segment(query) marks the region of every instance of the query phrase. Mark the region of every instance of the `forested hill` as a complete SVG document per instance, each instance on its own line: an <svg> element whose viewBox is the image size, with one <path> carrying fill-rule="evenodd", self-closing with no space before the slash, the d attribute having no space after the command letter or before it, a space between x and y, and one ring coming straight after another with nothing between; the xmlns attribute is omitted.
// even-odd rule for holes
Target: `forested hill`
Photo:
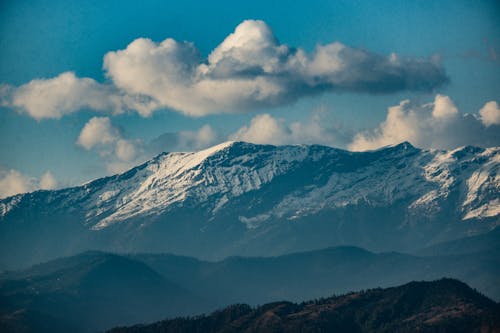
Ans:
<svg viewBox="0 0 500 333"><path fill-rule="evenodd" d="M431 282L412 282L402 286L384 289L375 289L297 304L288 302L276 302L253 308L247 305L234 305L206 316L169 320L147 325L139 325L127 328L115 328L108 333L114 333L209 332L418 332L498 332L500 328L500 317L499 304L490 300L469 287L465 284L453 279L442 279Z"/></svg>

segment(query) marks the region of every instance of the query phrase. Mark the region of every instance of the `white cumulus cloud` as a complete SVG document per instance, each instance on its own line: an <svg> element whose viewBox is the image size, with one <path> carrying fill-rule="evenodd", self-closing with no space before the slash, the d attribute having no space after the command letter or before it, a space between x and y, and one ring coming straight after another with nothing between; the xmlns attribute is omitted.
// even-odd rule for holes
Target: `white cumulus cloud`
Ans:
<svg viewBox="0 0 500 333"><path fill-rule="evenodd" d="M304 96L329 91L351 91L373 93L407 90L428 90L445 83L447 79L444 70L436 60L428 59L402 58L394 54L385 56L349 47L337 42L319 46L310 54L299 48L293 48L279 42L265 21L247 20L238 25L234 31L204 59L192 43L180 42L168 38L159 44L144 38L134 40L126 49L107 53L104 59L104 67L108 76L116 86L130 93L148 96L165 106L193 116L224 112L238 112L290 103Z"/></svg>
<svg viewBox="0 0 500 333"><path fill-rule="evenodd" d="M10 196L21 193L29 192L36 189L36 185L32 179L22 174L18 171L14 170L9 170L0 172L0 198L4 198Z"/></svg>
<svg viewBox="0 0 500 333"><path fill-rule="evenodd" d="M500 110L497 102L495 101L491 101L489 102L488 102L481 108L479 112L482 123L487 127L494 125L500 125Z"/></svg>
<svg viewBox="0 0 500 333"><path fill-rule="evenodd" d="M58 183L56 179L49 170L38 179L26 175L16 170L10 169L11 170L0 169L0 199L3 198L22 193L31 192L40 189L48 190L57 188Z"/></svg>
<svg viewBox="0 0 500 333"><path fill-rule="evenodd" d="M418 147L426 148L449 149L467 145L483 146L483 147L500 145L500 129L492 119L491 115L495 113L494 109L495 105L487 103L485 107L477 114L461 114L449 96L437 95L433 103L418 105L408 100L402 101L399 105L388 108L386 119L375 129L357 134L349 145L349 149L359 151L375 149L388 145L396 144L404 141L408 141Z"/></svg>
<svg viewBox="0 0 500 333"><path fill-rule="evenodd" d="M447 118L455 116L458 114L458 110L451 98L447 96L439 94L435 96L434 105L432 112L432 116L437 119L442 118Z"/></svg>
<svg viewBox="0 0 500 333"><path fill-rule="evenodd" d="M76 144L82 147L86 150L95 150L106 160L106 164L109 172L114 173L122 171L129 167L133 166L138 160L142 146L142 141L138 140L132 140L125 138L119 129L113 125L109 117L93 117L83 127L76 142Z"/></svg>
<svg viewBox="0 0 500 333"><path fill-rule="evenodd" d="M106 117L93 117L86 123L81 131L77 141L77 144L81 146L87 150L91 149L98 145L108 145L113 144L121 138L119 130L112 125L110 118Z"/></svg>
<svg viewBox="0 0 500 333"><path fill-rule="evenodd" d="M280 43L266 23L259 20L245 20L207 56L203 57L193 43L168 38L158 43L146 38L133 40L125 49L108 52L104 57L103 69L110 82L99 83L90 78L78 78L70 71L50 79L37 79L18 87L3 86L0 90L2 104L13 107L37 119L58 118L81 109L90 109L111 114L133 109L146 117L159 108L169 108L191 116L202 116L207 114L244 112L291 103L303 97L330 91L346 91L366 93L389 93L407 90L418 91L422 90L429 91L444 84L448 80L443 67L436 58L414 58L402 57L395 54L382 55L365 50L353 48L338 42L318 46L311 53Z"/></svg>
<svg viewBox="0 0 500 333"><path fill-rule="evenodd" d="M149 114L153 108L157 107L156 103L149 98L142 96L135 96L120 91L112 85L99 83L92 78L79 78L72 72L64 72L56 77L48 79L35 79L16 88L5 85L0 90L0 94L3 106L10 106L38 120L45 119L58 119L64 116L78 111L82 109L88 109L110 114L122 113L127 110L135 110L142 114Z"/></svg>
<svg viewBox="0 0 500 333"><path fill-rule="evenodd" d="M286 144L320 144L332 146L337 146L345 144L345 139L350 135L338 125L324 118L324 111L320 111L312 113L311 117L304 122L296 122L288 123L283 119L277 119L268 114L261 114L256 116L251 120L249 125L242 126L239 130L229 136L229 140L240 141L244 141L261 144L273 144L277 145Z"/></svg>
<svg viewBox="0 0 500 333"><path fill-rule="evenodd" d="M291 134L290 128L286 127L283 120L273 118L270 114L261 114L253 118L248 126L244 126L229 137L230 140L251 142L261 144L265 143L274 144L283 144Z"/></svg>

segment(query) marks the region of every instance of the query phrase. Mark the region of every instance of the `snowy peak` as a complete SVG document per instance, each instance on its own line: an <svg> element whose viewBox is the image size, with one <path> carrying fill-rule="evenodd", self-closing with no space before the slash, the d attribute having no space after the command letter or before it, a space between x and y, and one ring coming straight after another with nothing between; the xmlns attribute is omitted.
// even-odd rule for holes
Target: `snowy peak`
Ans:
<svg viewBox="0 0 500 333"><path fill-rule="evenodd" d="M231 140L212 147L197 152L177 153L170 153L164 156L164 161L167 160L166 171L174 173L181 173L196 167L200 165L204 161L211 156L220 152L235 144Z"/></svg>
<svg viewBox="0 0 500 333"><path fill-rule="evenodd" d="M489 218L500 215L500 180L498 172L500 161L500 148L462 147L451 151L423 150L414 147L408 142L368 152L353 152L317 145L273 146L229 141L198 152L163 153L146 163L122 174L97 180L76 188L44 192L42 200L40 192L18 196L0 201L0 215L3 220L15 209L25 209L24 202L46 200L58 205L57 210L75 206L85 212L85 225L94 230L99 230L115 224L141 217L158 216L185 206L205 207L208 217L216 215L242 195L253 193L258 197L261 189L266 188L266 193L276 193L270 200L274 205L264 205L253 213L241 213L236 218L248 228L256 228L271 220L281 219L294 220L324 211L359 205L367 205L373 207L388 207L398 202L407 202L407 216L432 216L443 212L444 206L452 204L455 208L450 214L459 216L463 220Z"/></svg>
<svg viewBox="0 0 500 333"><path fill-rule="evenodd" d="M53 191L39 191L0 200L0 250L28 261L71 253L77 248L81 250L96 249L116 251L168 252L211 259L237 255L266 256L339 245L354 245L378 251L410 251L444 241L486 232L500 224L500 148L463 147L452 150L422 150L405 143L369 152L354 152L317 145L272 146L238 142L227 142L199 152L164 153L122 174L95 180L82 186ZM34 240L40 243L31 252L21 245ZM44 235L56 235L57 241L39 236L41 231Z"/></svg>
<svg viewBox="0 0 500 333"><path fill-rule="evenodd" d="M383 152L392 151L404 151L419 150L419 149L413 146L410 142L406 141L405 141L398 144L390 145L374 150L375 151L385 151Z"/></svg>
<svg viewBox="0 0 500 333"><path fill-rule="evenodd" d="M259 189L262 184L270 182L275 176L284 172L292 161L301 160L307 155L307 147L299 147L279 150L272 146L260 146L239 142L227 142L202 151L191 153L170 153L163 155L133 176L135 181L127 181L125 185L121 184L113 185L111 191L107 189L98 198L96 208L89 207L87 218L89 222L99 220L92 229L101 229L111 224L129 219L141 215L156 215L174 208L188 199L201 203L215 196L220 197L214 205L214 209L219 209L231 198L253 190ZM119 187L130 189L125 192L119 190Z"/></svg>

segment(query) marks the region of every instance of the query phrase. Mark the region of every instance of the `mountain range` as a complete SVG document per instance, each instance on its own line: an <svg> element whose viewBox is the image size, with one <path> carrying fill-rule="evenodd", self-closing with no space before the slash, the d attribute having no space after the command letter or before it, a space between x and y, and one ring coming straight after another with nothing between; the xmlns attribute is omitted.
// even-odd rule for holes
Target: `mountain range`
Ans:
<svg viewBox="0 0 500 333"><path fill-rule="evenodd" d="M219 261L205 261L194 258L167 254L126 254L122 255L92 251L35 265L27 269L5 272L0 275L0 331L11 332L95 332L119 326L148 323L167 318L198 315L216 310L232 304L246 303L252 306L265 303L286 301L299 302L379 287L392 287L412 281L433 280L448 277L459 279L494 300L500 301L500 227L487 234L441 244L438 248L428 248L435 254L418 256L393 252L375 253L356 247L337 247L273 257L232 257ZM448 254L460 242L467 251L461 254ZM491 242L479 242L487 238ZM457 305L450 302L449 307Z"/></svg>
<svg viewBox="0 0 500 333"><path fill-rule="evenodd" d="M323 146L280 146L258 145L241 142L227 142L196 153L165 153L120 175L99 179L77 187L53 191L41 191L18 195L0 201L0 231L1 263L6 269L20 264L27 265L64 255L69 255L90 249L110 251L168 252L208 259L218 259L235 255L275 255L340 245L355 245L377 251L414 251L435 243L489 231L499 224L500 204L499 148L464 147L452 151L422 150L405 143L375 151L356 153Z"/></svg>
<svg viewBox="0 0 500 333"><path fill-rule="evenodd" d="M407 142L373 151L353 152L317 145L278 146L253 144L242 142L227 142L202 151L186 153L164 153L143 164L121 174L92 181L77 187L20 194L0 201L0 269L26 267L32 264L93 249L103 251L172 253L216 261L229 256L270 256L344 245L357 246L374 251L391 251L414 252L437 243L485 233L495 228L500 223L500 148L464 147L449 151L417 149Z"/></svg>

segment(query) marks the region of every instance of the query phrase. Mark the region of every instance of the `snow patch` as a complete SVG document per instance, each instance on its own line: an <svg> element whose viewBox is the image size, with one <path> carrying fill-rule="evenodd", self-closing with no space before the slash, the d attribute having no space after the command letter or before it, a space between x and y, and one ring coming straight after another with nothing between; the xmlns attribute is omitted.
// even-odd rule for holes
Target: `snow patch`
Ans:
<svg viewBox="0 0 500 333"><path fill-rule="evenodd" d="M261 214L256 216L249 218L243 216L239 216L238 218L240 222L244 223L246 225L247 229L255 229L259 227L262 223L266 221L270 218L270 214Z"/></svg>
<svg viewBox="0 0 500 333"><path fill-rule="evenodd" d="M496 216L500 214L500 199L495 199L479 207L468 212L463 218L463 220L466 220L474 218L481 218L492 217Z"/></svg>

